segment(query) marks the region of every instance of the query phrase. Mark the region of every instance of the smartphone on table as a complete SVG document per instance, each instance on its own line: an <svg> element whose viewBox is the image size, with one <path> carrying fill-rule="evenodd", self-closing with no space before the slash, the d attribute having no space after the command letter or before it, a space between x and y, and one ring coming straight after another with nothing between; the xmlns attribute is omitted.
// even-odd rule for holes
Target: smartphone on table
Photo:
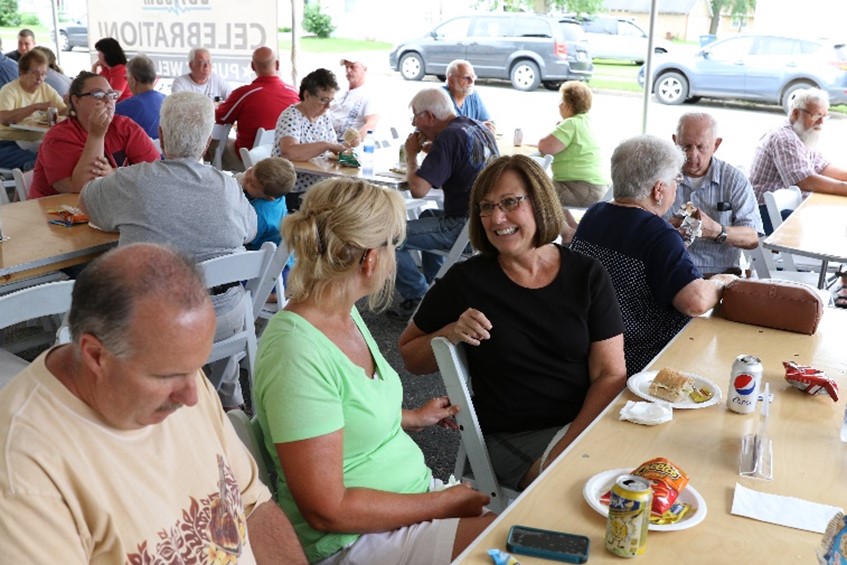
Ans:
<svg viewBox="0 0 847 565"><path fill-rule="evenodd" d="M508 551L512 553L537 557L569 563L584 563L588 560L589 546L589 538L585 536L549 530L545 530L518 525L510 527L506 545Z"/></svg>

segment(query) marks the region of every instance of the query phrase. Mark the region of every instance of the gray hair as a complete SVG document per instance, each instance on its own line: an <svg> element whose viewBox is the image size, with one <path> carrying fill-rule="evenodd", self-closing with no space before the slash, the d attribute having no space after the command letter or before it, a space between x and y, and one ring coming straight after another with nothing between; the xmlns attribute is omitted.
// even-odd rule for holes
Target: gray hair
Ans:
<svg viewBox="0 0 847 565"><path fill-rule="evenodd" d="M789 115L796 109L805 109L808 103L815 102L828 107L830 103L829 95L826 91L816 88L809 88L796 91L789 104Z"/></svg>
<svg viewBox="0 0 847 565"><path fill-rule="evenodd" d="M184 91L172 94L166 97L161 107L159 124L163 134L163 150L167 158L189 158L200 159L205 152L214 124L214 104L207 96L196 92Z"/></svg>
<svg viewBox="0 0 847 565"><path fill-rule="evenodd" d="M466 60L462 59L455 59L448 64L446 71L446 76L452 76L456 73L457 69L460 65L465 65L471 68L473 68L470 62Z"/></svg>
<svg viewBox="0 0 847 565"><path fill-rule="evenodd" d="M193 63L196 57L199 52L204 52L212 56L209 50L203 47L195 47L190 50L188 56L188 62Z"/></svg>
<svg viewBox="0 0 847 565"><path fill-rule="evenodd" d="M711 114L704 112L689 112L680 116L676 130L676 136L680 138L683 127L687 121L705 121L709 130L711 131L712 137L716 139L718 136L718 127L717 122Z"/></svg>
<svg viewBox="0 0 847 565"><path fill-rule="evenodd" d="M685 161L685 156L681 149L670 140L648 135L640 135L621 142L614 151L611 160L611 171L615 199L622 198L641 200L647 197L657 181L670 182L679 174Z"/></svg>
<svg viewBox="0 0 847 565"><path fill-rule="evenodd" d="M139 83L147 85L155 83L156 79L156 71L154 63L149 57L143 54L138 54L129 60L126 67L128 73Z"/></svg>
<svg viewBox="0 0 847 565"><path fill-rule="evenodd" d="M415 95L410 103L410 107L415 115L416 114L426 111L432 113L438 121L456 117L454 106L446 90L440 87L423 89Z"/></svg>
<svg viewBox="0 0 847 565"><path fill-rule="evenodd" d="M137 304L146 299L155 298L167 303L175 316L182 312L194 311L211 304L203 277L192 260L183 254L162 245L147 243L138 243L117 248L95 259L80 273L74 286L68 320L73 343L78 348L81 335L88 334L96 336L112 354L120 358L130 357L134 351L130 336Z"/></svg>

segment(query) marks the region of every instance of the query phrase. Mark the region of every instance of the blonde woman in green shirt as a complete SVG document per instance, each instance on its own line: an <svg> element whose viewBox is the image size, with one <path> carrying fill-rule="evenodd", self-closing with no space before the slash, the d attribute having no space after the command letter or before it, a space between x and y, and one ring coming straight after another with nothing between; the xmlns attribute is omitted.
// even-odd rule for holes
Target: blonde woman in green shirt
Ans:
<svg viewBox="0 0 847 565"><path fill-rule="evenodd" d="M588 86L578 81L567 81L560 87L561 99L559 106L559 113L563 119L552 132L538 142L539 151L544 154L553 155L552 168L554 184L562 205L566 207L587 207L600 200L607 191L610 184L608 166L603 159L601 149L594 133L588 113L592 104L592 93Z"/></svg>

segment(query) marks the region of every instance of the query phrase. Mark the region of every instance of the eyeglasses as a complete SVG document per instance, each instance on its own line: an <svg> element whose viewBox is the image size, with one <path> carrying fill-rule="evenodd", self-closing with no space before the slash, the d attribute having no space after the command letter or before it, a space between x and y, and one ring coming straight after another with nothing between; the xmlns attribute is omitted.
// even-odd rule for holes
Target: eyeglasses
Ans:
<svg viewBox="0 0 847 565"><path fill-rule="evenodd" d="M83 93L78 95L78 97L82 97L91 96L95 100L99 102L103 101L107 99L113 101L117 100L120 95L117 91L112 90L104 92L100 90L96 90L87 93Z"/></svg>
<svg viewBox="0 0 847 565"><path fill-rule="evenodd" d="M413 116L411 120L413 126L417 117L428 112L429 111L425 110L413 114Z"/></svg>
<svg viewBox="0 0 847 565"><path fill-rule="evenodd" d="M318 99L319 102L323 105L329 105L333 103L335 99L333 98L335 97L319 97L316 95L310 93L310 95Z"/></svg>
<svg viewBox="0 0 847 565"><path fill-rule="evenodd" d="M800 108L801 111L809 116L815 122L828 120L830 116L829 114L814 114L804 108Z"/></svg>
<svg viewBox="0 0 847 565"><path fill-rule="evenodd" d="M464 75L466 76L461 76L455 77L462 81L462 82L471 83L475 82L476 78L475 76L471 75Z"/></svg>
<svg viewBox="0 0 847 565"><path fill-rule="evenodd" d="M43 79L47 77L48 73L45 71L46 72L41 72L34 70L32 70L25 73L33 77L38 77Z"/></svg>
<svg viewBox="0 0 847 565"><path fill-rule="evenodd" d="M483 217L492 215L496 206L498 208L504 212L511 212L519 208L522 202L529 199L529 196L523 195L524 196L507 197L495 203L485 202L479 202L479 216Z"/></svg>

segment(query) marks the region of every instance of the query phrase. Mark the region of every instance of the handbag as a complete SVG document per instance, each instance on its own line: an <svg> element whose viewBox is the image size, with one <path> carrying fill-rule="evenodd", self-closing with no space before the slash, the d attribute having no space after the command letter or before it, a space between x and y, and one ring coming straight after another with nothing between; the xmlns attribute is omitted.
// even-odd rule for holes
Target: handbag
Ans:
<svg viewBox="0 0 847 565"><path fill-rule="evenodd" d="M738 279L725 286L722 301L722 314L727 320L810 335L814 334L822 317L824 305L823 300L814 288L803 283L782 280L766 279L762 280L746 279Z"/></svg>

